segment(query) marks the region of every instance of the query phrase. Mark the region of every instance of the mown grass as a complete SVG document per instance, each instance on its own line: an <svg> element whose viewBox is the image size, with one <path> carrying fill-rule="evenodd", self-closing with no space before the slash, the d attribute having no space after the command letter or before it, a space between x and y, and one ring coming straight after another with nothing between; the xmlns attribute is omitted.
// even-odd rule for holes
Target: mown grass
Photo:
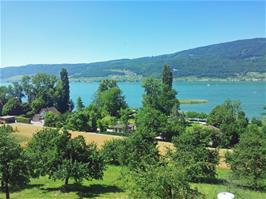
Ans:
<svg viewBox="0 0 266 199"><path fill-rule="evenodd" d="M35 179L31 179L30 184L23 188L14 190L14 188L11 192L11 198L14 199L59 199L64 198L68 199L81 198L127 198L126 192L122 189L122 185L121 181L120 176L121 167L110 166L105 170L104 176L102 180L83 181L83 184L75 184L73 180L70 180L68 185L65 190L63 187L64 182L59 180L53 181L55 180L50 179L46 176ZM4 194L0 192L0 198L4 198Z"/></svg>
<svg viewBox="0 0 266 199"><path fill-rule="evenodd" d="M109 166L105 171L103 179L101 180L83 181L82 185L76 184L71 180L69 185L67 187L65 191L63 188L63 181L55 180L57 181L52 180L47 177L41 177L37 179L32 179L29 185L24 188L15 190L13 189L11 193L11 198L16 199L58 199L64 198L68 199L83 198L110 198L121 199L128 198L128 194L123 185L123 180L121 174L122 167L116 166ZM237 199L266 199L266 192L258 192L238 187L230 182L230 171L227 169L218 169L218 181L212 184L202 183L193 183L191 184L193 188L197 188L201 193L205 194L206 199L216 199L219 192L227 191L231 192L235 194ZM3 193L0 193L0 198L4 198Z"/></svg>

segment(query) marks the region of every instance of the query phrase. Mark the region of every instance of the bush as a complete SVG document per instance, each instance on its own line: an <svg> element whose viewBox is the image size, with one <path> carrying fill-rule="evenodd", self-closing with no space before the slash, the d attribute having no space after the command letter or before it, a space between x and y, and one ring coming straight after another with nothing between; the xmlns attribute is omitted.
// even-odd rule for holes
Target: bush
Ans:
<svg viewBox="0 0 266 199"><path fill-rule="evenodd" d="M17 122L22 123L26 123L29 124L31 120L32 119L21 116L17 116L15 117L16 121Z"/></svg>

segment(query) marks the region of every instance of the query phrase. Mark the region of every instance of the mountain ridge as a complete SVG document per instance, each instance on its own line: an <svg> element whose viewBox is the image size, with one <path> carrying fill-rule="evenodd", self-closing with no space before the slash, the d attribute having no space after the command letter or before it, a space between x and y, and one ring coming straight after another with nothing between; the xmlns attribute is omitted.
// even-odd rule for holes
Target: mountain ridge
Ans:
<svg viewBox="0 0 266 199"><path fill-rule="evenodd" d="M28 65L12 67L12 66L1 68L0 79L7 79L15 76L26 75L33 75L39 72L45 72L50 74L59 75L60 70L64 67L68 70L70 76L74 78L87 77L107 77L111 75L121 76L131 74L131 75L150 76L160 76L162 65L167 64L173 69L174 78L192 76L199 77L222 77L231 77L243 75L249 72L266 72L266 38L256 38L252 39L245 39L204 46L172 53L155 56L147 56L138 58L126 59L121 59L105 61L89 63L65 64L28 64Z"/></svg>

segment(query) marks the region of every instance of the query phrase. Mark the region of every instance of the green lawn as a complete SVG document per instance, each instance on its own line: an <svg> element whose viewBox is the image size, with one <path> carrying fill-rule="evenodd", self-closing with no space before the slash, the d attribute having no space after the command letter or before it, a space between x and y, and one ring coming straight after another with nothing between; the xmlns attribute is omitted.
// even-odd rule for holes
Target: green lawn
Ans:
<svg viewBox="0 0 266 199"><path fill-rule="evenodd" d="M73 184L73 181L70 181L67 192L63 192L62 189L63 181L55 181L51 180L46 177L42 177L38 179L32 179L30 184L25 188L20 190L16 190L12 191L11 195L11 199L47 199L51 198L56 199L62 198L66 199L83 198L127 198L127 193L123 189L120 172L122 168L121 167L109 166L106 170L103 180L84 181L81 185L77 185ZM216 184L192 184L193 187L198 189L201 192L205 194L207 199L216 199L218 193L224 191L229 191L235 193L238 199L266 199L266 192L262 193L249 190L245 189L241 189L233 186L226 183L221 182ZM229 171L224 169L218 169L218 176L221 181L230 179ZM4 198L3 193L0 193L0 198Z"/></svg>

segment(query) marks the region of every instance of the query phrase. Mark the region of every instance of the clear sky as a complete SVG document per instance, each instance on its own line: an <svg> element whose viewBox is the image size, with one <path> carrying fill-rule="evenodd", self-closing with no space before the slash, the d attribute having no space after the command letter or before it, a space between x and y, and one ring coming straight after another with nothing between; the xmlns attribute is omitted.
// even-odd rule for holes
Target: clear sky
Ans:
<svg viewBox="0 0 266 199"><path fill-rule="evenodd" d="M186 2L92 2L81 1L77 2L72 1L54 2L49 1L43 2L1 2L1 67L40 63L84 63L123 58L130 58L159 55L211 44L248 38L265 37L265 1L259 1L241 2L237 1L209 2L190 1Z"/></svg>

